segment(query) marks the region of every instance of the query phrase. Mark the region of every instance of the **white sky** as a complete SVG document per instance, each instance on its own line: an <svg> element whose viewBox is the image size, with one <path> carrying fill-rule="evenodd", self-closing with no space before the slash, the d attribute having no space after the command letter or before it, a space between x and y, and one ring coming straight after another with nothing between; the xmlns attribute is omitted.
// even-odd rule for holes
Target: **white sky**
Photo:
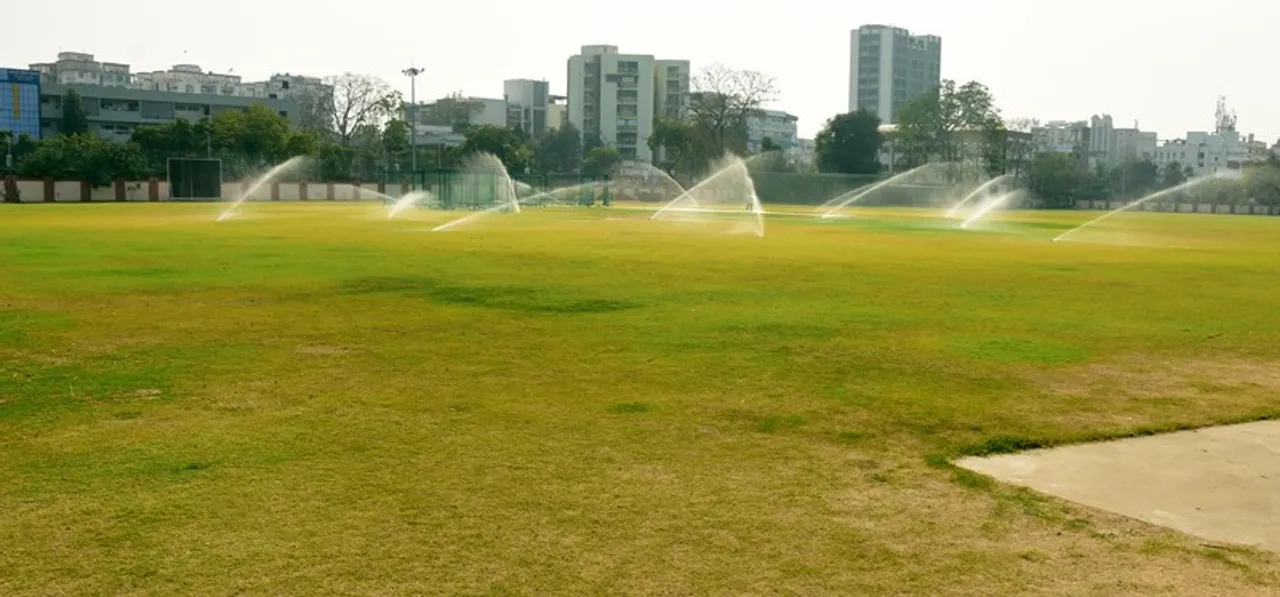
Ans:
<svg viewBox="0 0 1280 597"><path fill-rule="evenodd" d="M625 52L692 60L694 69L715 61L776 76L781 95L774 106L798 115L801 136L811 137L828 117L847 109L849 30L866 23L893 25L943 37L942 75L963 82L974 78L990 86L1005 116L1074 120L1105 112L1114 115L1117 126L1139 125L1166 138L1212 127L1216 96L1224 94L1239 116L1240 128L1272 143L1280 133L1280 78L1273 73L1280 3L1273 0L1218 0L1214 2L1155 2L1151 0L1077 0L1065 3L1024 0L908 0L875 3L822 0L719 2L680 0L650 0L626 4L595 0L425 0L368 0L328 3L311 0L237 0L181 5L168 0L49 0L19 3L15 19L40 26L8 28L0 38L0 66L25 67L29 62L50 61L59 50L91 52L100 60L131 63L135 71L159 70L184 61L257 80L278 71L321 76L351 71L377 75L408 94L408 81L399 71L413 64L427 69L418 80L418 98L427 100L456 90L474 96L501 97L503 78L549 79L553 93L564 94L567 58L585 44L613 44Z"/></svg>

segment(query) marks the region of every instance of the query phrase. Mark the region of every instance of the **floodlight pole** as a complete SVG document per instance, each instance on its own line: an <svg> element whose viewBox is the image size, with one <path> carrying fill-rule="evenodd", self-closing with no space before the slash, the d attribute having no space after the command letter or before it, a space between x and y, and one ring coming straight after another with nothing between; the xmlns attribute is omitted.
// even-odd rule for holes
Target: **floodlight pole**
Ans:
<svg viewBox="0 0 1280 597"><path fill-rule="evenodd" d="M402 71L402 73L410 78L411 88L410 106L412 106L412 115L408 114L409 110L406 110L406 117L409 121L411 129L411 170L413 179L411 182L411 187L416 189L417 162L416 115L417 111L416 96L416 76L423 73L424 69L417 67L411 67Z"/></svg>

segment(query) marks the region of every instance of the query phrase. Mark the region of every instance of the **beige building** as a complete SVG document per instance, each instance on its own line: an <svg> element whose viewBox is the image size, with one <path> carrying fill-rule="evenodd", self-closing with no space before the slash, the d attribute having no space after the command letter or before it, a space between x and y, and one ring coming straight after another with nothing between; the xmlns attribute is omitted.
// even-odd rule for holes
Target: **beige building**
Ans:
<svg viewBox="0 0 1280 597"><path fill-rule="evenodd" d="M652 55L619 53L615 45L582 46L581 53L568 59L568 98L567 117L585 136L598 135L602 142L617 149L627 159L650 162L654 158L646 142L652 133L655 117L679 116L689 89L689 61L655 59Z"/></svg>

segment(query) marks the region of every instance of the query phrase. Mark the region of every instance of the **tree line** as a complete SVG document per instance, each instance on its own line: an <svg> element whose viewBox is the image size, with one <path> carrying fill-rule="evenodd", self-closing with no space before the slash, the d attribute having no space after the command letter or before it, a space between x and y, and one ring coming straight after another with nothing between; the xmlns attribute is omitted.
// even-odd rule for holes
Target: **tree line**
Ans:
<svg viewBox="0 0 1280 597"><path fill-rule="evenodd" d="M1181 185L1193 176L1193 168L1175 162L1159 167L1147 157L1128 156L1113 164L1089 163L1083 147L1074 153L1043 151L1031 134L1031 121L1003 119L990 89L976 80L960 85L945 79L936 89L905 102L896 113L896 126L886 135L877 116L863 109L830 118L815 139L816 165L820 172L873 175L886 171L900 172L936 160L969 166L972 172L989 178L1010 174L1017 185L1030 190L1042 208L1071 208L1080 200L1132 200ZM1177 193L1171 200L1202 203L1280 205L1280 158L1270 152L1265 159L1246 164L1239 176L1209 181Z"/></svg>

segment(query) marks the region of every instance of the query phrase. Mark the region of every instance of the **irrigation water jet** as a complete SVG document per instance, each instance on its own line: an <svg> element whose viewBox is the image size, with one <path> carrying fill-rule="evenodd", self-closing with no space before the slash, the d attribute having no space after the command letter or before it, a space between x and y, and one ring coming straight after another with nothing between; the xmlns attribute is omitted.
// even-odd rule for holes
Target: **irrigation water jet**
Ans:
<svg viewBox="0 0 1280 597"><path fill-rule="evenodd" d="M398 199L393 200L394 202L388 210L387 218L392 219L407 209L421 204L426 200L430 200L434 199L434 195L428 191L424 190L410 192Z"/></svg>
<svg viewBox="0 0 1280 597"><path fill-rule="evenodd" d="M967 229L973 224L982 220L985 216L998 207L1006 203L1018 193L1014 191L999 195L991 198L979 206L972 215L962 222L959 227L961 229Z"/></svg>
<svg viewBox="0 0 1280 597"><path fill-rule="evenodd" d="M1008 180L1012 180L1012 175L1005 174L990 180L978 187L949 209L945 216L947 218L955 218L959 210L971 200L979 196L989 189Z"/></svg>
<svg viewBox="0 0 1280 597"><path fill-rule="evenodd" d="M235 200L214 221L221 222L237 215L240 205L261 188L286 172L307 162L307 156L296 156L284 162L275 166L253 182L246 191Z"/></svg>
<svg viewBox="0 0 1280 597"><path fill-rule="evenodd" d="M838 211L875 191L906 178L936 164L926 164L901 173L875 184L850 191L828 202L831 207L819 217L822 219L828 219L839 217Z"/></svg>
<svg viewBox="0 0 1280 597"><path fill-rule="evenodd" d="M707 223L723 220L724 215L734 217L735 225L730 228L730 232L748 232L763 238L765 230L764 217L765 213L754 187L754 183L742 159L732 154L728 154L718 162L718 166L712 173L650 216L650 220L669 219ZM750 224L743 226L741 217L745 213Z"/></svg>
<svg viewBox="0 0 1280 597"><path fill-rule="evenodd" d="M463 202L476 207L481 207L479 192L483 181L488 180L490 193L487 198L492 200L488 207L479 211L446 223L433 229L433 231L443 231L465 223L472 222L484 216L504 212L520 213L520 202L515 183L500 160L492 154L480 153L469 159L460 171L460 180L448 188L448 204L452 205L459 198L468 191L477 191L476 197L461 197L470 200ZM470 180L473 184L467 185L466 180Z"/></svg>
<svg viewBox="0 0 1280 597"><path fill-rule="evenodd" d="M1155 192L1113 210L1105 213L1053 238L1051 242L1057 242L1067 240L1077 232L1095 225L1119 213L1161 197L1188 189L1213 180L1228 178L1230 174L1225 174L1221 172L1196 178L1170 188Z"/></svg>

